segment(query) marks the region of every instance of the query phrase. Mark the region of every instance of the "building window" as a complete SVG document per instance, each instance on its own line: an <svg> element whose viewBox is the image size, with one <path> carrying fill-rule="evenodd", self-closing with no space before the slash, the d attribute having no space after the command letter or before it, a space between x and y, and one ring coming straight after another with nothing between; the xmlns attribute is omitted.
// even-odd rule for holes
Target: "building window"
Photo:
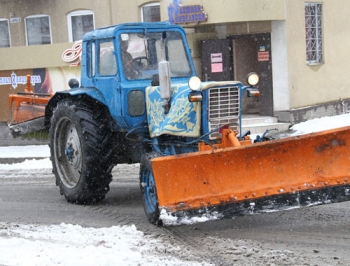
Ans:
<svg viewBox="0 0 350 266"><path fill-rule="evenodd" d="M160 4L158 3L150 3L152 4L147 4L141 7L141 18L143 22L151 22L160 21Z"/></svg>
<svg viewBox="0 0 350 266"><path fill-rule="evenodd" d="M322 3L305 3L305 20L306 42L306 56L307 64L319 64L323 62L323 53L322 30Z"/></svg>
<svg viewBox="0 0 350 266"><path fill-rule="evenodd" d="M30 16L26 18L25 19L26 34L27 44L28 46L35 45L51 44L51 34L50 17L46 15L38 15L34 16Z"/></svg>
<svg viewBox="0 0 350 266"><path fill-rule="evenodd" d="M82 39L84 34L87 32L94 30L94 15L92 11L86 10L82 10L78 11L71 12L67 15L68 23L69 41L74 42Z"/></svg>
<svg viewBox="0 0 350 266"><path fill-rule="evenodd" d="M10 47L10 40L9 27L9 23L7 19L0 19L0 47Z"/></svg>

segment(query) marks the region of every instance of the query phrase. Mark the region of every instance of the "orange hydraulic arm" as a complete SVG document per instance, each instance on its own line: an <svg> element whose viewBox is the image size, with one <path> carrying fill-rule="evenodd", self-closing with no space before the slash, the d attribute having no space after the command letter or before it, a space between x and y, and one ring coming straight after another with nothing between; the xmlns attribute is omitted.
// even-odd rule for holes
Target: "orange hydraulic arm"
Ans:
<svg viewBox="0 0 350 266"><path fill-rule="evenodd" d="M244 145L250 145L251 141L249 136L247 136L242 140L238 140L237 136L238 132L229 128L223 130L222 135L223 136L221 142L218 143L213 145L213 146L205 144L206 143L200 142L198 145L199 151L211 150L220 148L237 147Z"/></svg>

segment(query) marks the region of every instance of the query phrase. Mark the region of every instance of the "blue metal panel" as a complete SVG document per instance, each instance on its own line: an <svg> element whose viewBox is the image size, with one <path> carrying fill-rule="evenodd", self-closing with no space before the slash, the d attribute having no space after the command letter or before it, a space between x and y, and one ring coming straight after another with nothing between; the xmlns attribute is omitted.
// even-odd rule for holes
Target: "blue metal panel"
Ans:
<svg viewBox="0 0 350 266"><path fill-rule="evenodd" d="M171 107L169 113L165 114L163 107L163 100L161 99L159 87L148 87L146 91L147 112L147 116L150 135L152 137L156 137L165 134L184 137L200 137L200 129L201 123L200 119L201 111L201 104L197 103L189 102L188 97L190 90L187 84L180 84L176 86L172 86L172 96L170 102Z"/></svg>
<svg viewBox="0 0 350 266"><path fill-rule="evenodd" d="M84 94L88 95L92 98L97 100L105 105L107 105L107 103L104 98L102 94L95 88L76 88L78 89L74 89L56 92L53 98L56 97L61 97L61 95L65 95L64 97L65 99L68 95L73 96L84 95Z"/></svg>

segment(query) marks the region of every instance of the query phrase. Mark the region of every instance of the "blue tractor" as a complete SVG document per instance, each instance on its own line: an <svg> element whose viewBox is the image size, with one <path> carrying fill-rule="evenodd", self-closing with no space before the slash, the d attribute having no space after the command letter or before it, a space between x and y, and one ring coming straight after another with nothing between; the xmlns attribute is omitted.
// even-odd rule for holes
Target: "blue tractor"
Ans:
<svg viewBox="0 0 350 266"><path fill-rule="evenodd" d="M56 92L50 99L45 109L44 126L49 129L51 156L56 183L61 193L69 202L81 204L97 202L105 197L112 179L111 171L116 164L127 163L140 163L140 186L143 194L145 211L150 222L159 223L161 200L160 196L163 189L152 171L152 159L183 154L192 154L199 151L199 143L214 150L223 137L223 129L233 129L234 139L239 141L245 138L241 130L241 96L245 90L250 97L260 94L255 87L259 77L253 72L248 78L249 87L237 81L213 82L201 82L197 76L186 39L185 31L181 26L161 23L131 23L99 28L84 35L82 44L81 81L69 80L70 90ZM168 169L168 171L187 171L178 164L178 169ZM183 180L172 180L177 183L187 181ZM174 202L183 202L181 198Z"/></svg>

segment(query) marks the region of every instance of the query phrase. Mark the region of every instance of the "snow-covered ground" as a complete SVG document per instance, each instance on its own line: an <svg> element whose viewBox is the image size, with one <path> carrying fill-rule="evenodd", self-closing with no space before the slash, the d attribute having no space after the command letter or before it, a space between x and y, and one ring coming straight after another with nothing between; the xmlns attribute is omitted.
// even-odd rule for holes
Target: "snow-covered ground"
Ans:
<svg viewBox="0 0 350 266"><path fill-rule="evenodd" d="M145 235L134 226L116 226L109 228L84 228L78 225L65 224L55 225L23 225L14 223L10 221L4 221L0 220L0 265L204 265L201 263L182 261L164 253L160 253L159 249L164 243ZM32 169L51 168L51 163L49 159L49 146L22 146L20 147L0 147L0 158L42 158L44 159L27 160L21 163L13 164L0 164L0 170L23 169ZM319 118L298 124L293 126L293 135L300 135L350 125L350 114L339 115L339 116ZM204 220L197 219L196 223Z"/></svg>
<svg viewBox="0 0 350 266"><path fill-rule="evenodd" d="M108 228L84 228L78 225L65 224L44 226L40 225L19 225L12 223L2 223L0 225L0 265L36 265L40 266L47 265L104 265L108 266L113 265L203 265L195 262L185 262L168 255L164 252L159 252L164 246L161 241L147 237L134 226L115 226Z"/></svg>
<svg viewBox="0 0 350 266"><path fill-rule="evenodd" d="M26 146L14 146L10 147L6 146L4 147L0 147L0 158L42 158L48 158L50 155L50 153L48 145L30 145Z"/></svg>

